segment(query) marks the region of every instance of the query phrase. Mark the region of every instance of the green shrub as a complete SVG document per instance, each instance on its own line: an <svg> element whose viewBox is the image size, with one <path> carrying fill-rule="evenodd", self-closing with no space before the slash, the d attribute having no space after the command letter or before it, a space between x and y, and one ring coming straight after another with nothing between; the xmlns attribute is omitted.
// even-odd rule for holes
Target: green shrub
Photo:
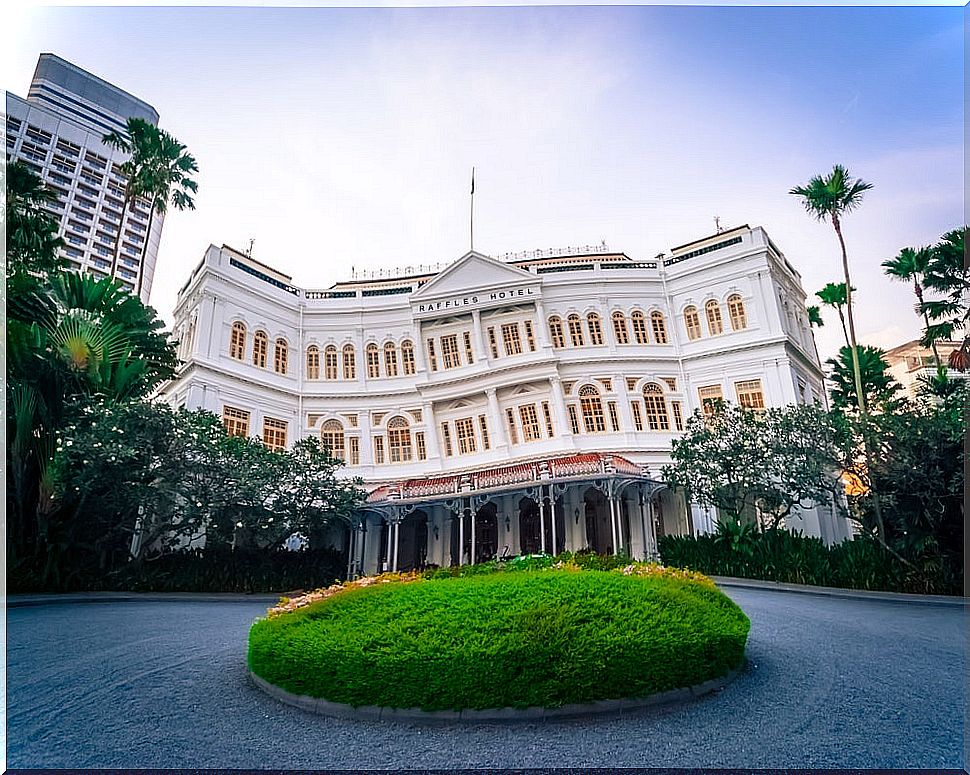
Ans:
<svg viewBox="0 0 970 775"><path fill-rule="evenodd" d="M707 574L813 585L872 590L961 595L963 586L962 566L946 557L927 553L902 555L891 552L871 538L863 536L828 547L819 539L779 530L757 534L739 546L724 535L663 536L657 545L663 561L667 565L692 569Z"/></svg>
<svg viewBox="0 0 970 775"><path fill-rule="evenodd" d="M646 695L719 677L741 663L750 621L727 596L700 582L573 570L480 573L462 578L439 578L418 583L394 582L349 590L296 611L256 622L249 633L249 667L264 679L291 692L348 704L442 709L547 706Z"/></svg>

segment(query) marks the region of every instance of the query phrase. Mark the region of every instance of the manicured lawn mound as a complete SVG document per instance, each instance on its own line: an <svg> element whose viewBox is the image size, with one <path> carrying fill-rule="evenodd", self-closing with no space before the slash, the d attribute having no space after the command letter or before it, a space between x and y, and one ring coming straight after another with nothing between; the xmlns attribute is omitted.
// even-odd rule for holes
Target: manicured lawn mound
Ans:
<svg viewBox="0 0 970 775"><path fill-rule="evenodd" d="M749 625L747 617L731 600L710 585L678 579L627 576L616 572L550 570L400 583L394 582L349 590L289 613L257 621L250 631L248 665L258 676L288 691L356 706L420 707L426 710L546 706L639 696L699 683L725 674L741 663Z"/></svg>

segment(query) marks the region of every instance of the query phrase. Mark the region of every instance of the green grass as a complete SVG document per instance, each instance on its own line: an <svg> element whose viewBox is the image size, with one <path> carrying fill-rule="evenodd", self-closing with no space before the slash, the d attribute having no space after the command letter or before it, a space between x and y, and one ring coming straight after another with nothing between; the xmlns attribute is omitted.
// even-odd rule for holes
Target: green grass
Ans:
<svg viewBox="0 0 970 775"><path fill-rule="evenodd" d="M544 570L378 585L348 591L294 612L256 622L250 632L248 662L255 674L290 692L358 706L420 707L426 710L545 706L638 696L695 684L724 674L741 663L749 625L747 617L729 598L707 585L674 579L629 577L616 572Z"/></svg>

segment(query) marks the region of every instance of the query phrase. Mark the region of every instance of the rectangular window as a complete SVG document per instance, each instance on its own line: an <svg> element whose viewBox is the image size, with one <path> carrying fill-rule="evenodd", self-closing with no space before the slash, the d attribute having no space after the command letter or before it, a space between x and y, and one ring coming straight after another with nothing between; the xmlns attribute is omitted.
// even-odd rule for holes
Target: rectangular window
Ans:
<svg viewBox="0 0 970 775"><path fill-rule="evenodd" d="M496 359L499 357L495 331L494 327L488 327L487 332L489 343L491 358Z"/></svg>
<svg viewBox="0 0 970 775"><path fill-rule="evenodd" d="M579 430L578 413L575 404L570 404L567 407L572 434L579 434Z"/></svg>
<svg viewBox="0 0 970 775"><path fill-rule="evenodd" d="M229 436L240 436L244 437L248 436L250 413L246 411L227 406L225 406L223 414L223 424Z"/></svg>
<svg viewBox="0 0 970 775"><path fill-rule="evenodd" d="M355 436L351 436L348 440L349 442L349 465L360 465L360 442L359 438Z"/></svg>
<svg viewBox="0 0 970 775"><path fill-rule="evenodd" d="M443 365L445 369L458 368L461 364L457 335L453 334L441 337L441 342Z"/></svg>
<svg viewBox="0 0 970 775"><path fill-rule="evenodd" d="M528 442L541 439L541 435L538 416L534 403L518 407L521 424L523 442Z"/></svg>
<svg viewBox="0 0 970 775"><path fill-rule="evenodd" d="M548 439L554 437L554 429L549 404L546 400L541 403Z"/></svg>
<svg viewBox="0 0 970 775"><path fill-rule="evenodd" d="M702 410L705 416L711 416L718 401L723 401L723 392L720 385L698 387L698 394Z"/></svg>
<svg viewBox="0 0 970 775"><path fill-rule="evenodd" d="M428 361L430 369L433 372L437 371L437 361L434 343L434 339L430 338L427 339L428 357Z"/></svg>
<svg viewBox="0 0 970 775"><path fill-rule="evenodd" d="M488 451L490 448L490 442L487 425L486 416L481 414L478 418L482 441L483 449Z"/></svg>
<svg viewBox="0 0 970 775"><path fill-rule="evenodd" d="M449 425L447 422L441 423L442 441L444 454L451 457L453 453Z"/></svg>
<svg viewBox="0 0 970 775"><path fill-rule="evenodd" d="M455 428L459 454L467 454L476 452L476 441L474 429L474 424L472 418L462 418L455 420Z"/></svg>
<svg viewBox="0 0 970 775"><path fill-rule="evenodd" d="M765 408L764 399L760 380L751 380L734 383L739 405L743 408L753 410L761 410Z"/></svg>
<svg viewBox="0 0 970 775"><path fill-rule="evenodd" d="M280 450L286 448L287 423L283 421L271 418L264 418L263 427L263 442L269 448L275 450Z"/></svg>
<svg viewBox="0 0 970 775"><path fill-rule="evenodd" d="M502 336L506 355L510 356L522 353L522 348L518 323L511 323L501 325Z"/></svg>
<svg viewBox="0 0 970 775"><path fill-rule="evenodd" d="M683 431L683 421L681 405L679 401L672 401L671 403L675 426L676 431Z"/></svg>
<svg viewBox="0 0 970 775"><path fill-rule="evenodd" d="M384 441L383 436L378 435L373 437L374 457L375 464L384 464Z"/></svg>
<svg viewBox="0 0 970 775"><path fill-rule="evenodd" d="M474 357L470 334L467 330L463 334L463 340L467 364L474 364Z"/></svg>
<svg viewBox="0 0 970 775"><path fill-rule="evenodd" d="M633 400L631 403L631 407L635 430L640 431L644 431L642 407L640 400Z"/></svg>
<svg viewBox="0 0 970 775"><path fill-rule="evenodd" d="M608 410L612 431L617 432L620 430L617 405L615 401L608 401Z"/></svg>
<svg viewBox="0 0 970 775"><path fill-rule="evenodd" d="M523 323L528 348L530 352L534 352L536 349L536 344L533 324L531 320L525 320Z"/></svg>
<svg viewBox="0 0 970 775"><path fill-rule="evenodd" d="M426 448L424 432L416 432L415 435L416 447L418 460L426 460Z"/></svg>
<svg viewBox="0 0 970 775"><path fill-rule="evenodd" d="M518 437L515 422L514 413L512 409L508 408L506 412L510 444L518 444Z"/></svg>

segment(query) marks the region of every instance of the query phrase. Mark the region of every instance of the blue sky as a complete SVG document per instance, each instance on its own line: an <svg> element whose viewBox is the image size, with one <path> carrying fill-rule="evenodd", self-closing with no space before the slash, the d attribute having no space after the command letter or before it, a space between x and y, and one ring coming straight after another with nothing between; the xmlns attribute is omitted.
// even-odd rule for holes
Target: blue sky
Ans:
<svg viewBox="0 0 970 775"><path fill-rule="evenodd" d="M254 256L293 275L298 284L323 288L351 270L452 260L467 249L468 173L476 165L476 248L493 253L601 241L641 259L711 232L714 223L763 225L802 274L809 294L840 275L837 243L829 225L814 223L786 191L838 162L875 185L861 210L846 218L845 231L856 276L860 338L886 347L917 335L910 288L885 279L878 266L905 245L926 244L963 221L963 8L608 7L307 9L303 8L48 8L20 12L12 45L1 53L5 89L24 95L39 51L54 52L151 102L162 115L161 124L188 145L200 163L198 210L171 214L166 225L151 303L169 320L176 292L210 241L244 247L255 237ZM818 338L823 357L833 353L841 336L837 320L829 315Z"/></svg>

